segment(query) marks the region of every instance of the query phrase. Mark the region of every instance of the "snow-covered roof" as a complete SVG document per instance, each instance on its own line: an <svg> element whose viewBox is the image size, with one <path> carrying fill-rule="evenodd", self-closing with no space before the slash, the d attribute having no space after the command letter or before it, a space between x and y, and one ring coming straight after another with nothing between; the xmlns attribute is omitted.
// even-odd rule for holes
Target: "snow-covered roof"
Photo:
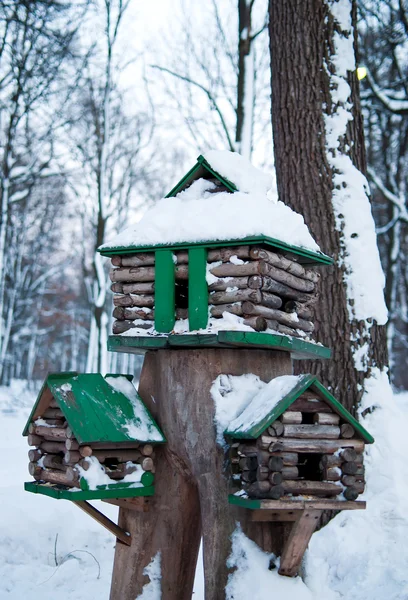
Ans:
<svg viewBox="0 0 408 600"><path fill-rule="evenodd" d="M320 252L319 247L312 237L302 216L283 203L277 200L271 192L272 177L256 168L239 154L225 151L210 151L204 155L204 164L208 164L214 172L232 183L238 191L231 193L227 191L215 191L215 184L203 178L195 180L191 185L174 196L161 199L145 213L141 220L120 233L109 242L98 249L102 252L117 249L148 247L162 245L239 240L250 237L263 236L316 253Z"/></svg>

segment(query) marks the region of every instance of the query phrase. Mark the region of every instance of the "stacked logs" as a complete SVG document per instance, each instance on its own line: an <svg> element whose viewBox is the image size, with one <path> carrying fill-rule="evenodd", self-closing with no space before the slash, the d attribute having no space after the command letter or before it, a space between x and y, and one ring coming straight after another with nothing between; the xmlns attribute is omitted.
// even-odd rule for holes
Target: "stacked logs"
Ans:
<svg viewBox="0 0 408 600"><path fill-rule="evenodd" d="M347 501L355 500L365 489L363 460L364 442L355 438L354 428L348 423L342 423L340 417L332 411L328 405L316 399L311 399L306 392L297 401L254 442L233 443L231 447L231 457L233 480L249 497L256 498L279 499L284 494L333 498L342 494Z"/></svg>
<svg viewBox="0 0 408 600"><path fill-rule="evenodd" d="M80 444L76 439L61 411L53 400L42 416L29 425L28 444L34 448L29 450L29 473L35 480L70 487L78 487L80 483L80 467L86 471L90 468L91 463L86 459L92 456L97 459L106 475L114 482L122 480L125 476L134 472L141 466L143 470L150 475L141 480L143 484L148 485L153 484L155 468L153 446L149 444L128 443L124 444L107 443L89 444Z"/></svg>
<svg viewBox="0 0 408 600"><path fill-rule="evenodd" d="M225 311L245 318L243 322L257 331L270 329L280 333L297 337L308 337L314 330L312 307L317 298L317 290L318 274L305 268L294 260L262 248L246 246L209 250L207 260L209 273L218 279L209 285L210 315L220 319Z"/></svg>

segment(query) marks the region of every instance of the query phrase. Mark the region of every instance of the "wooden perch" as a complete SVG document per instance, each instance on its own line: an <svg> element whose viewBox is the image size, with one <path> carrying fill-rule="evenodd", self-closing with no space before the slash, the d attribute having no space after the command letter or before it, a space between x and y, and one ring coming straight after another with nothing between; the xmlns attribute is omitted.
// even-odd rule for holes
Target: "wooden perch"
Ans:
<svg viewBox="0 0 408 600"><path fill-rule="evenodd" d="M129 533L128 533L117 525L107 517L88 502L84 501L74 501L75 506L76 505L99 523L114 535L122 542L128 546L132 545L131 544L131 537Z"/></svg>
<svg viewBox="0 0 408 600"><path fill-rule="evenodd" d="M301 512L300 516L293 524L289 537L286 542L283 550L280 562L279 574L291 577L296 576L299 570L303 556L306 550L312 535L318 524L323 510L311 510L307 509Z"/></svg>

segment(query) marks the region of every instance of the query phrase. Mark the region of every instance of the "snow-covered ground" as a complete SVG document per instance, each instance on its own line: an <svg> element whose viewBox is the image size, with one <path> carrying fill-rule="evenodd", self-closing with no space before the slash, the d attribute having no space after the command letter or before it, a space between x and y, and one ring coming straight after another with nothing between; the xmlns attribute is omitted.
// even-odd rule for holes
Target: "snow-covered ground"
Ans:
<svg viewBox="0 0 408 600"><path fill-rule="evenodd" d="M376 439L376 444L370 448L367 464L368 488L366 494L368 510L340 514L325 528L313 536L306 560L306 583L277 576L277 571L268 571L269 557L237 531L234 537L230 565L239 567L227 585L227 600L263 600L269 595L284 600L408 600L408 457L408 393L378 400L378 409L364 419L364 425ZM111 535L69 502L59 501L23 492L23 482L29 479L27 471L27 444L21 433L35 394L15 384L10 388L0 388L0 508L0 600L50 600L57 597L61 600L108 600L115 540ZM197 582L194 600L204 600L201 570ZM112 519L116 519L116 509L106 504L94 502Z"/></svg>

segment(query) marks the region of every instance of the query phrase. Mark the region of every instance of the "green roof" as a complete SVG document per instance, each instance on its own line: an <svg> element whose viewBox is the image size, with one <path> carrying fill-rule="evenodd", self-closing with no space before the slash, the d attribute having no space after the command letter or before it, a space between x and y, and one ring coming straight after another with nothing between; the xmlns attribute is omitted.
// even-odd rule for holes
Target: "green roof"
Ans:
<svg viewBox="0 0 408 600"><path fill-rule="evenodd" d="M217 179L231 192L238 191L238 189L235 184L224 177L214 170L205 158L200 154L197 159L197 163L188 172L172 189L165 197L167 198L176 196L180 192L187 188L192 182L201 178L208 178L208 174Z"/></svg>
<svg viewBox="0 0 408 600"><path fill-rule="evenodd" d="M297 377L292 387L278 402L274 403L274 397L258 406L256 400L258 395L266 392L267 388L256 394L254 398L240 416L231 423L224 433L227 437L242 439L256 439L277 419L294 403L296 399L309 389L321 400L326 403L344 420L351 424L364 441L368 443L373 443L374 439L368 432L351 414L345 407L341 405L327 389L319 381L316 376L307 374ZM244 413L251 417L251 409L253 418L245 418ZM275 378L272 382L280 378ZM240 420L240 424L235 423Z"/></svg>
<svg viewBox="0 0 408 600"><path fill-rule="evenodd" d="M50 401L54 398L64 415L78 442L83 443L92 443L143 442L162 443L166 441L161 431L130 381L133 377L125 375L107 375L105 379L101 374L58 373L49 375L44 383L22 434L27 436L29 424L42 415L49 405Z"/></svg>

